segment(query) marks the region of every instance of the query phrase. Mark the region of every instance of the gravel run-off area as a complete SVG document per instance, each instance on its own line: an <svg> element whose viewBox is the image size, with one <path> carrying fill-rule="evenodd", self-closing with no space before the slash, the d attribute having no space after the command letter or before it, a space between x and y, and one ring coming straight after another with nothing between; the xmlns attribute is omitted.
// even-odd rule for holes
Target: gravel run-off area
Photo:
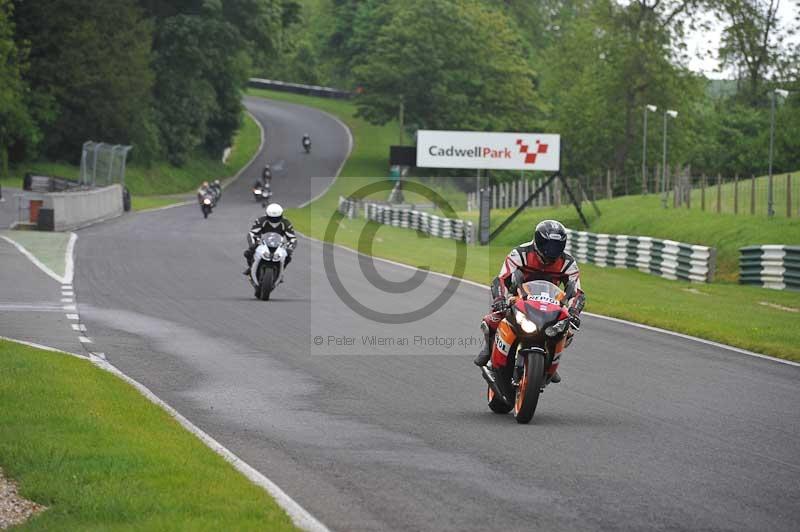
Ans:
<svg viewBox="0 0 800 532"><path fill-rule="evenodd" d="M28 500L18 495L16 483L4 477L2 469L0 469L0 531L15 525L21 524L33 515L46 509L45 507Z"/></svg>

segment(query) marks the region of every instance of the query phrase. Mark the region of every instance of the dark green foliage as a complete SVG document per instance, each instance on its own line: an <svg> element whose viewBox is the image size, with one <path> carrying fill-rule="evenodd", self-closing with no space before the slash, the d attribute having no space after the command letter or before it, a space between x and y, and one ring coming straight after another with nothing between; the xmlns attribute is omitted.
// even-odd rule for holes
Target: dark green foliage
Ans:
<svg viewBox="0 0 800 532"><path fill-rule="evenodd" d="M394 4L387 22L365 42L366 53L354 58L354 80L362 92L357 101L360 115L377 124L385 123L397 116L400 100L404 101L406 122L414 127L439 129L498 130L523 130L533 126L541 116L539 98L534 88L534 73L524 58L522 40L507 17L501 11L486 7L479 2L444 0L410 0Z"/></svg>
<svg viewBox="0 0 800 532"><path fill-rule="evenodd" d="M8 177L8 150L16 143L26 142L31 145L35 143L38 137L38 131L35 126L26 104L26 97L27 87L22 78L24 68L23 55L13 40L14 26L11 17L13 7L9 0L0 0L0 177Z"/></svg>
<svg viewBox="0 0 800 532"><path fill-rule="evenodd" d="M150 67L150 41L151 27L133 0L108 0L101 2L85 0L52 0L45 2L18 2L15 17L17 25L17 40L30 46L30 67L25 77L34 95L33 105L43 105L47 110L38 109L33 113L47 118L39 124L44 129L43 150L48 157L75 160L79 159L81 143L90 139L116 143L129 143L140 134L133 127L149 128L142 118L148 115L153 77Z"/></svg>

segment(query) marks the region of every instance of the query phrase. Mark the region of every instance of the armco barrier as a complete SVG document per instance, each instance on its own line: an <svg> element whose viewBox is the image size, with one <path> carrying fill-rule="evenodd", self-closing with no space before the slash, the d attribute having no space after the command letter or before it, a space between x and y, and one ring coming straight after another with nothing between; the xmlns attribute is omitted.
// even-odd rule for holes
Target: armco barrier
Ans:
<svg viewBox="0 0 800 532"><path fill-rule="evenodd" d="M701 282L711 282L715 271L716 253L714 248L640 236L597 234L579 231L567 230L569 236L566 250L578 260L603 266L623 268L635 268L643 272L655 274L673 280L680 279Z"/></svg>
<svg viewBox="0 0 800 532"><path fill-rule="evenodd" d="M38 211L46 213L43 219L37 221L40 229L61 231L73 229L90 223L123 215L123 194L121 185L116 184L110 186L87 190L38 194L24 194L19 197L19 202L41 201L41 207Z"/></svg>
<svg viewBox="0 0 800 532"><path fill-rule="evenodd" d="M800 290L800 246L771 245L740 247L740 257L739 261L740 269L739 283L744 284L752 284L773 289L781 289Z"/></svg>
<svg viewBox="0 0 800 532"><path fill-rule="evenodd" d="M248 82L249 87L257 88L308 95L342 99L347 99L351 97L352 93L343 90L322 86L306 85L266 79L254 78L250 78Z"/></svg>
<svg viewBox="0 0 800 532"><path fill-rule="evenodd" d="M442 217L425 212L372 203L360 203L344 197L339 197L339 211L350 218L358 218L360 209L363 208L366 219L383 224L420 231L436 237L451 239L472 243L474 239L474 232L472 222Z"/></svg>

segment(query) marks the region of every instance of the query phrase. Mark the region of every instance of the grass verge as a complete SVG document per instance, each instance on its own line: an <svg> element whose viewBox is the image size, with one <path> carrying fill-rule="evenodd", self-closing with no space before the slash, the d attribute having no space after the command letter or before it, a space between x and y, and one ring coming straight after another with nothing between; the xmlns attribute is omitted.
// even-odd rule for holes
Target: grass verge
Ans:
<svg viewBox="0 0 800 532"><path fill-rule="evenodd" d="M791 360L800 360L800 294L741 286L728 282L701 285L668 280L636 271L597 267L587 264L581 266L583 285L588 295L588 311L684 333ZM731 258L742 241L750 243L798 240L797 222L792 220L757 220L748 217L656 208L649 203L658 199L631 197L599 203L603 216L594 222L592 231L645 235L705 244L702 239L711 238L720 243L721 262L730 268ZM339 178L322 198L302 209L291 209L288 214L300 232L324 240L326 226L337 206L339 195L346 195L370 182L377 176L385 175L388 146L394 142L396 125L374 126L356 117L353 103L252 89L252 95L316 107L334 114L350 127L355 142L353 151ZM456 258L456 243L447 240L425 237L404 229L381 226L371 248L359 251L451 275ZM490 247L468 247L464 278L486 284L496 275L503 258L511 246L529 240L534 221L550 216L560 217L573 227L569 215L577 219L574 210L564 209L557 212L550 210L530 210ZM343 220L334 239L336 243L358 250L358 238L366 224L363 220ZM493 219L499 224L503 213L498 212ZM485 309L475 309L478 316Z"/></svg>
<svg viewBox="0 0 800 532"><path fill-rule="evenodd" d="M30 253L57 275L62 276L65 274L66 264L65 258L67 246L72 234L67 232L28 231L14 230L1 230L0 236L4 236L14 241L18 244L22 246Z"/></svg>
<svg viewBox="0 0 800 532"><path fill-rule="evenodd" d="M204 154L198 154L190 158L183 167L175 167L165 161L146 166L133 162L126 168L126 185L131 192L133 210L139 210L167 205L186 200L186 197L175 198L174 195L192 192L203 181L226 178L238 172L257 151L260 143L260 131L255 121L249 114L245 114L243 124L234 138L231 153L226 163L222 163L220 159L213 159ZM7 187L22 188L22 177L29 172L36 174L58 176L73 179L79 178L80 167L72 164L53 162L33 162L12 167L12 176L1 181L2 186Z"/></svg>
<svg viewBox="0 0 800 532"><path fill-rule="evenodd" d="M253 484L181 426L164 411L140 395L133 387L86 361L0 340L0 448L0 463L8 476L18 481L21 495L49 508L24 525L29 530L295 530L288 517L265 491Z"/></svg>

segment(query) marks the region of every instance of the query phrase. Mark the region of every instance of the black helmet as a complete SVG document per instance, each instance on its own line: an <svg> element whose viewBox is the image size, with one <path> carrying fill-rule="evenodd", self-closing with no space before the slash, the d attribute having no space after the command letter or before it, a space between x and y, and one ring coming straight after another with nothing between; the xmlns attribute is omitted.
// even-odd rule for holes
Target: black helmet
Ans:
<svg viewBox="0 0 800 532"><path fill-rule="evenodd" d="M559 258L564 251L567 240L567 235L566 230L560 222L553 220L544 220L536 226L534 238L534 244L536 251L545 264L552 262Z"/></svg>

